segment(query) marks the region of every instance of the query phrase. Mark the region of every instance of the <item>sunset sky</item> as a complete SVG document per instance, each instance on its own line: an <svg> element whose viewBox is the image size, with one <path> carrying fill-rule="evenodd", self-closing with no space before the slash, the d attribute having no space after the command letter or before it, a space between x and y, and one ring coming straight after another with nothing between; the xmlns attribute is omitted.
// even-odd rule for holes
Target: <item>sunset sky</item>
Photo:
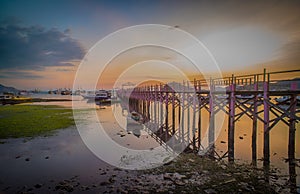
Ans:
<svg viewBox="0 0 300 194"><path fill-rule="evenodd" d="M244 0L236 1L231 0L225 1L208 0L204 1L146 1L142 0L130 1L96 1L70 0L66 1L54 0L48 1L30 0L26 1L2 0L0 4L0 84L11 86L21 89L31 89L38 88L43 90L66 87L72 88L74 76L81 61L94 44L108 35L122 28L143 24L162 24L181 29L193 35L204 44L215 58L223 75L234 73L240 74L252 72L260 72L266 67L269 71L295 69L300 69L300 0L248 1ZM105 83L101 85L106 88L112 87L115 79L131 66L144 61L154 59L172 63L179 60L177 55L167 49L148 47L130 50L112 61L111 68L107 68L102 79ZM169 76L164 75L156 68L151 69L148 63L146 69L153 72L157 79L162 79ZM189 69L182 63L181 68L189 76L193 76L193 70ZM116 48L120 42L116 42L110 46Z"/></svg>

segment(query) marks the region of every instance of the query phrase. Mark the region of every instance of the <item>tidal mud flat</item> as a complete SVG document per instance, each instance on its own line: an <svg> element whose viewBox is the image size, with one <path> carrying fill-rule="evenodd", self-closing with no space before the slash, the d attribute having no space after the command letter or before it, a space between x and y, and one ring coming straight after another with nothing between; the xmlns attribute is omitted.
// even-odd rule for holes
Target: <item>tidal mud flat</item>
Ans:
<svg viewBox="0 0 300 194"><path fill-rule="evenodd" d="M266 172L261 169L256 169L249 165L237 165L229 164L223 161L216 161L191 154L182 154L173 161L168 163L161 167L142 171L119 169L104 162L98 158L86 147L74 125L69 122L69 126L64 129L54 129L50 135L48 132L33 135L33 137L28 136L15 138L1 138L0 151L1 156L0 163L0 189L2 193L114 193L230 193L234 192L239 193L289 193L289 188L286 182L279 181L275 170ZM98 112L101 116L104 112L107 117L101 117L103 123L111 127L107 133L114 138L116 142L125 143L124 140L130 140L130 146L139 146L150 139L145 137L136 138L133 134L126 133L117 128L117 125L108 125L109 115L107 115L106 108ZM60 110L59 114L63 113L68 116L69 112L60 107L55 107L54 115ZM18 106L17 108L18 112L24 114L36 107L34 106L25 112L23 108L21 112ZM53 106L36 106L39 108L54 108ZM40 124L44 121L39 118ZM266 177L269 177L269 181L266 181ZM284 177L287 181L289 177Z"/></svg>
<svg viewBox="0 0 300 194"><path fill-rule="evenodd" d="M153 169L141 171L129 170L120 169L105 163L93 155L82 142L76 129L72 127L59 131L55 136L39 137L32 139L7 139L5 144L0 145L0 152L2 156L0 161L1 183L0 185L2 193L66 193L70 192L77 193L185 193L229 193L233 192L248 193L281 193L290 191L278 183L269 184L265 182L265 176L264 171L260 169L256 169L246 165L230 165L224 162L217 162L207 158L201 158L193 154L183 154L171 162L161 167ZM276 179L276 173L267 175Z"/></svg>

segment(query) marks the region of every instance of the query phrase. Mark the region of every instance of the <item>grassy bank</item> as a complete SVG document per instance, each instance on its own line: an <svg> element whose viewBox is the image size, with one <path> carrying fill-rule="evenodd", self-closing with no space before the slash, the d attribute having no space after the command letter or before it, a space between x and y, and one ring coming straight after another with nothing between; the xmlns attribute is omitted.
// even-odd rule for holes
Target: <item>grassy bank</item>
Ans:
<svg viewBox="0 0 300 194"><path fill-rule="evenodd" d="M71 101L71 99L51 99L35 98L31 98L21 97L17 97L19 98L5 99L0 99L0 104L5 105L9 104L12 105L24 103L43 102L54 102L67 101Z"/></svg>
<svg viewBox="0 0 300 194"><path fill-rule="evenodd" d="M72 117L72 109L63 108L58 106L51 106L29 105L16 105L12 106L0 106L0 139L8 138L31 137L42 135L49 135L54 130L68 127L74 124L74 121Z"/></svg>

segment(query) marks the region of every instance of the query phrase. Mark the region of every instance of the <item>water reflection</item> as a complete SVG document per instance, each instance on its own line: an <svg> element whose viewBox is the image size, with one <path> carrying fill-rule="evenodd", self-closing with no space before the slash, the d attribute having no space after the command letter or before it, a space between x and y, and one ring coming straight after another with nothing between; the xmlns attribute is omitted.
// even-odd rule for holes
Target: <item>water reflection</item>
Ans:
<svg viewBox="0 0 300 194"><path fill-rule="evenodd" d="M248 162L258 167L263 167L263 139L264 133L263 124L260 120L257 124L256 154L254 158L251 154L252 149L252 128L253 122L251 118L244 116L238 119L235 124L235 134L234 138L235 148L235 158L238 163ZM284 162L284 158L288 157L288 151L289 129L284 122L279 122L270 130L270 156L271 166L277 168L283 176L289 173L289 177L293 191L300 186L300 170L299 166L292 164L288 164ZM218 155L222 156L222 155L226 154L228 146L228 124L226 120L220 130L220 133L215 143L215 149ZM159 130L159 126L162 126L166 119L169 118L168 123L172 123L171 119L173 114L171 105L167 106L169 110L167 118L164 112L162 118L161 115L157 109L162 109L159 111L165 112L166 108L151 102L150 105L150 115L157 115L151 120L157 121L159 125L157 125L156 130ZM204 138L209 128L209 113L205 110L201 110L201 134L194 133L194 135ZM295 130L295 136L296 146L294 158L300 158L300 152L298 144L300 141L300 130ZM278 180L270 179L269 175L270 167L266 165L265 172L265 179L267 182L271 181L275 182ZM184 121L185 128L194 124L186 117ZM193 109L186 109L184 113L186 115L193 115ZM175 122L175 130L179 132L179 119L176 119ZM175 118L178 118L178 107L176 107L174 111L176 114ZM185 137L191 141L193 133L189 133L191 135ZM300 123L296 123L295 128L296 129L300 129ZM276 115L271 115L270 120L275 119ZM263 107L258 107L259 112L263 111ZM187 129L183 133L188 134ZM237 109L237 114L241 113ZM217 119L216 122L220 122ZM216 116L218 116L217 112Z"/></svg>

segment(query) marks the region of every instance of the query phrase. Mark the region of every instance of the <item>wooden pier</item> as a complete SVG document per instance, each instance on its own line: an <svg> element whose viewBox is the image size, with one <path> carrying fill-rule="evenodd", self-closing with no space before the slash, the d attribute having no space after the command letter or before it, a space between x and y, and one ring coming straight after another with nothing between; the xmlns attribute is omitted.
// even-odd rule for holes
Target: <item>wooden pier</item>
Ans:
<svg viewBox="0 0 300 194"><path fill-rule="evenodd" d="M249 117L252 122L252 162L256 166L257 156L257 126L260 121L263 125L264 132L263 141L263 157L264 165L267 166L270 162L270 132L275 125L279 122L286 124L289 135L288 152L288 157L292 162L295 158L295 138L296 124L300 119L299 115L300 111L297 108L300 92L299 79L281 79L290 75L300 76L300 69L287 71L269 72L265 71L262 73L238 76L233 76L222 78L216 78L208 80L196 80L177 83L150 85L128 89L123 89L118 91L118 95L122 102L127 103L129 112L136 111L142 115L145 125L152 131L163 141L176 151L181 151L186 148L196 153L201 153L204 151L209 155L218 159L227 157L230 162L234 162L235 144L234 140L235 124L242 117ZM215 150L216 126L216 115L220 112L225 113L228 124L228 148L226 153L219 155ZM202 126L203 120L202 115L206 110L209 115L208 142L208 147L202 146ZM283 100L275 102L275 97Z"/></svg>

